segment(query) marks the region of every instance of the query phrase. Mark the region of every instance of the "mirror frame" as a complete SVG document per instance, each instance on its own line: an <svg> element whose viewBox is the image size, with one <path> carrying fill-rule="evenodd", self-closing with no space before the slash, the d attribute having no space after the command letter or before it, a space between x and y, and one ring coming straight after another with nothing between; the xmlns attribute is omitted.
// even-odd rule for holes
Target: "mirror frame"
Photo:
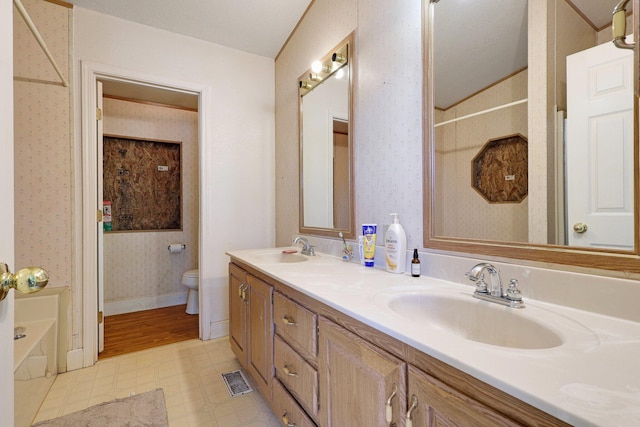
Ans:
<svg viewBox="0 0 640 427"><path fill-rule="evenodd" d="M344 237L353 239L356 235L355 220L355 196L354 173L354 152L353 119L354 115L355 71L354 59L355 55L354 32L352 32L319 60L323 63L330 60L334 52L339 52L346 44L347 48L347 58L349 97L348 105L349 115L348 127L349 155L349 227L345 229L304 226L304 193L303 170L303 125L302 121L303 107L302 99L303 95L298 89L298 130L299 154L299 233L304 234L332 237L337 237L338 233L342 232ZM297 83L307 80L311 72L310 67L298 78Z"/></svg>
<svg viewBox="0 0 640 427"><path fill-rule="evenodd" d="M432 45L434 21L434 0L423 0L422 8L423 34L423 158L423 229L424 247L442 252L467 254L476 257L486 257L534 261L550 264L568 265L596 269L621 271L627 273L640 273L640 241L639 158L638 136L639 126L638 112L639 52L638 42L634 50L635 78L636 93L634 99L634 131L636 136L634 144L634 251L601 250L555 245L548 245L485 240L467 239L436 236L433 224L435 204L432 196L435 192L435 159L432 154L435 148L434 115L433 49ZM634 11L633 16L633 29L635 34L640 34L640 0L633 0Z"/></svg>

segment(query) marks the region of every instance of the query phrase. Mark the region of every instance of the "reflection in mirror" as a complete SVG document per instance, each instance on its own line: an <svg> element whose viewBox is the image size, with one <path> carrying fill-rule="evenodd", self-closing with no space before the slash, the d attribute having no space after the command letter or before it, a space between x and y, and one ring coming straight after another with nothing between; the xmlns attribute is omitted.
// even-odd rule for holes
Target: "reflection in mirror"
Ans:
<svg viewBox="0 0 640 427"><path fill-rule="evenodd" d="M425 2L425 97L428 108L425 119L425 247L444 249L543 260L580 265L582 259L602 261L598 256L615 257L617 253L637 253L637 233L634 227L637 201L634 154L637 150L637 137L634 133L635 84L634 50L615 48L611 42L611 13L618 0L557 0L551 3L520 0L487 0L480 2L457 0L435 1ZM627 32L632 32L639 19L628 14ZM562 248L567 246L581 248L570 257Z"/></svg>
<svg viewBox="0 0 640 427"><path fill-rule="evenodd" d="M300 208L300 233L336 236L340 230L345 237L354 237L352 169L351 106L352 44L348 38L322 58L314 62L311 67L299 80L300 122L300 177L301 181Z"/></svg>

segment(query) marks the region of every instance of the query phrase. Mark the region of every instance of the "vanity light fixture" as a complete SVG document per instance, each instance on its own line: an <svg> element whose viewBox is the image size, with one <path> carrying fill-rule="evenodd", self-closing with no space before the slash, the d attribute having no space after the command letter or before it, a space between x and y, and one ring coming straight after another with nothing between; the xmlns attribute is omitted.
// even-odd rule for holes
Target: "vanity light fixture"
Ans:
<svg viewBox="0 0 640 427"><path fill-rule="evenodd" d="M302 76L299 82L300 96L304 96L324 80L336 73L335 77L339 79L346 75L344 68L348 61L348 45L344 44L333 53L327 55L321 59L313 61L310 69L307 74Z"/></svg>
<svg viewBox="0 0 640 427"><path fill-rule="evenodd" d="M314 73L323 73L330 74L333 70L333 64L330 62L324 63L318 60L317 60L312 63L311 67L311 71Z"/></svg>
<svg viewBox="0 0 640 427"><path fill-rule="evenodd" d="M301 80L299 83L300 89L309 90L313 88L313 84L305 80Z"/></svg>
<svg viewBox="0 0 640 427"><path fill-rule="evenodd" d="M332 55L332 61L335 62L342 64L346 63L347 59L346 55L342 53L337 52Z"/></svg>
<svg viewBox="0 0 640 427"><path fill-rule="evenodd" d="M320 73L323 69L323 64L318 59L311 64L311 71L314 73Z"/></svg>

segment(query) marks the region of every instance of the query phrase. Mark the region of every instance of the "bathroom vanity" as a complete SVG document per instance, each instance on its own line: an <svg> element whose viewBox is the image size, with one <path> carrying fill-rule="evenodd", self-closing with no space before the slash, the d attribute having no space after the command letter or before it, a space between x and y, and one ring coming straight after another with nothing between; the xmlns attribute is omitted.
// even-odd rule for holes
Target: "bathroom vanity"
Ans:
<svg viewBox="0 0 640 427"><path fill-rule="evenodd" d="M472 299L473 287L425 277L416 278L363 267L322 253L310 258L297 254L283 254L282 249L230 251L230 342L239 360L284 426L380 426L493 425L497 426L568 425L633 425L640 417L640 411L634 403L633 387L638 387L638 370L624 354L638 353L640 325L536 301L525 301L527 307L521 310L497 306L484 315L488 302ZM477 331L464 337L452 325L465 329L465 317L494 330L485 336ZM522 330L523 337L514 334L509 323ZM457 319L445 320L446 312L453 312ZM492 319L505 324L505 334ZM607 400L616 395L615 409ZM447 310L437 310L437 304L446 306ZM622 388L614 391L617 382Z"/></svg>

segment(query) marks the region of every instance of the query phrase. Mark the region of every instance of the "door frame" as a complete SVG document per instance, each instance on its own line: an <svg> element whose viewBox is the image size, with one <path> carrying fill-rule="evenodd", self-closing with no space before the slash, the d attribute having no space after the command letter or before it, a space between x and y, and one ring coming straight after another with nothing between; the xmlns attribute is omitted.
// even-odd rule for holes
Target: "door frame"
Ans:
<svg viewBox="0 0 640 427"><path fill-rule="evenodd" d="M73 300L75 304L82 304L80 333L82 337L83 367L93 366L98 358L98 291L97 287L98 269L98 258L97 213L99 206L97 186L98 182L97 160L96 85L98 80L124 82L190 94L198 96L199 207L198 263L199 269L199 297L200 301L199 326L199 339L209 339L211 335L211 312L208 302L212 300L212 289L203 285L203 279L212 275L208 273L209 267L201 261L213 252L205 240L211 226L204 213L214 209L212 201L203 196L208 190L209 183L213 182L213 173L204 166L208 154L207 146L212 147L213 131L209 112L213 111L211 88L205 85L152 75L93 62L81 61L81 131L77 142L80 146L82 168L80 181L82 202L76 204L82 217L81 235L76 239L79 268L76 285L81 296ZM74 310L74 315L79 315L80 310Z"/></svg>

